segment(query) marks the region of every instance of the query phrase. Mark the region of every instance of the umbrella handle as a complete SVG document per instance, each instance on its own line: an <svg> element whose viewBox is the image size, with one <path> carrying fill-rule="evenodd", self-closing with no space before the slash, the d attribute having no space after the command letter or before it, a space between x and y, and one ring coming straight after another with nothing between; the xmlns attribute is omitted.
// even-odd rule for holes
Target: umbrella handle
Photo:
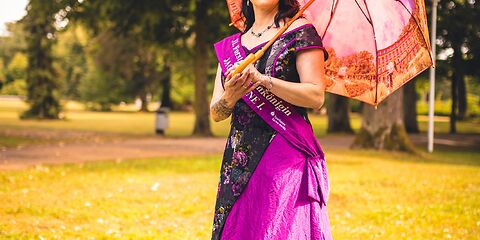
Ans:
<svg viewBox="0 0 480 240"><path fill-rule="evenodd" d="M232 74L232 76L243 71L249 64L254 62L258 60L264 54L264 50L262 49L254 53L250 53L245 59L241 61Z"/></svg>
<svg viewBox="0 0 480 240"><path fill-rule="evenodd" d="M264 53L273 43L280 35L284 33L293 22L300 17L303 13L314 1L315 0L310 0L296 13L297 14L288 21L276 34L271 40L258 51L255 53L251 53L243 60L240 63L236 68L232 74L232 76L243 71L250 63L252 63L261 58L261 57Z"/></svg>

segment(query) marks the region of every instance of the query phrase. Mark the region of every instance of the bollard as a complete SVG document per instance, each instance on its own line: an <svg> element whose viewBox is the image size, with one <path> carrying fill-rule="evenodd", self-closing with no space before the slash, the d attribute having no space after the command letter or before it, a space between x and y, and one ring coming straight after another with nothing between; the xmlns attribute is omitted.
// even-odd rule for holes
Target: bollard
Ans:
<svg viewBox="0 0 480 240"><path fill-rule="evenodd" d="M156 112L155 132L158 135L165 135L165 130L168 126L168 116L169 108L164 107L160 107Z"/></svg>

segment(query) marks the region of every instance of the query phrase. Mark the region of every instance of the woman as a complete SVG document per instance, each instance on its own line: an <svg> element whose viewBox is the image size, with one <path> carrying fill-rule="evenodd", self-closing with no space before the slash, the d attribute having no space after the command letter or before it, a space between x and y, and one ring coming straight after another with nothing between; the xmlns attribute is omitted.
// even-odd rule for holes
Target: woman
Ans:
<svg viewBox="0 0 480 240"><path fill-rule="evenodd" d="M212 118L218 122L231 116L231 129L227 140L220 173L212 232L212 239L283 239L331 239L330 227L326 207L329 187L324 155L315 138L307 114L306 108L318 109L323 105L325 88L324 77L324 61L329 57L314 26L304 18L299 18L271 45L260 59L238 74L232 76L232 72L237 65L232 64L235 60L240 60L250 53L257 51L275 35L279 28L285 25L300 9L297 0L243 0L242 14L246 17L246 31L232 35L214 44L219 61L212 98L210 106Z"/></svg>

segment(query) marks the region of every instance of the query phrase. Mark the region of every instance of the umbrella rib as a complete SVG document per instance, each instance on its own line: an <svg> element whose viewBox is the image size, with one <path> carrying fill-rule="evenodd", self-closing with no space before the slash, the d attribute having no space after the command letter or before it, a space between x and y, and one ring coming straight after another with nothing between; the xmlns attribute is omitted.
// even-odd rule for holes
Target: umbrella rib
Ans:
<svg viewBox="0 0 480 240"><path fill-rule="evenodd" d="M370 23L372 27L373 35L374 39L375 51L375 98L374 102L376 106L377 105L378 95L378 54L377 43L376 38L375 29L373 25L373 21L371 18L371 17L370 13L368 9L368 5L366 2L366 0L364 0L364 2L366 9L368 15L371 21ZM357 4L358 6L358 3Z"/></svg>
<svg viewBox="0 0 480 240"><path fill-rule="evenodd" d="M431 46L428 45L423 32L419 24L418 23L417 19L415 17L404 4L403 2L399 0L394 0L400 3L410 15L413 19L419 30L422 36L422 38L424 42L428 49L429 55L432 62L433 65L433 57L431 51Z"/></svg>
<svg viewBox="0 0 480 240"><path fill-rule="evenodd" d="M372 24L372 22L370 18L368 17L367 16L361 7L358 3L357 0L355 0L355 2L359 8L362 13L370 24ZM364 0L365 5L366 7L366 3ZM367 10L368 12L368 7Z"/></svg>
<svg viewBox="0 0 480 240"><path fill-rule="evenodd" d="M339 1L337 1L333 0L332 3L333 1L330 14L330 18L327 24L323 33L322 34L322 38L321 36L322 40L323 40L328 29L331 23L337 8L338 4Z"/></svg>

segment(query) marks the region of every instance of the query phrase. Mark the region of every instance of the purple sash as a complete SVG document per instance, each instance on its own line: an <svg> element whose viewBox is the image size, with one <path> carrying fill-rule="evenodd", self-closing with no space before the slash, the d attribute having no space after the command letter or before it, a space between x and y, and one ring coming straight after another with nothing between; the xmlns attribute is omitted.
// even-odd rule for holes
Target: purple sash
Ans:
<svg viewBox="0 0 480 240"><path fill-rule="evenodd" d="M265 87L260 85L242 97L242 98L263 120L279 133L293 146L300 151L304 153L308 160L308 195L315 200L326 205L329 193L329 183L324 153L321 148L315 136L311 125L295 110L294 106L271 93L266 91ZM217 57L224 75L229 68L246 57L246 54L240 44L241 33L237 33L226 38L214 44Z"/></svg>

